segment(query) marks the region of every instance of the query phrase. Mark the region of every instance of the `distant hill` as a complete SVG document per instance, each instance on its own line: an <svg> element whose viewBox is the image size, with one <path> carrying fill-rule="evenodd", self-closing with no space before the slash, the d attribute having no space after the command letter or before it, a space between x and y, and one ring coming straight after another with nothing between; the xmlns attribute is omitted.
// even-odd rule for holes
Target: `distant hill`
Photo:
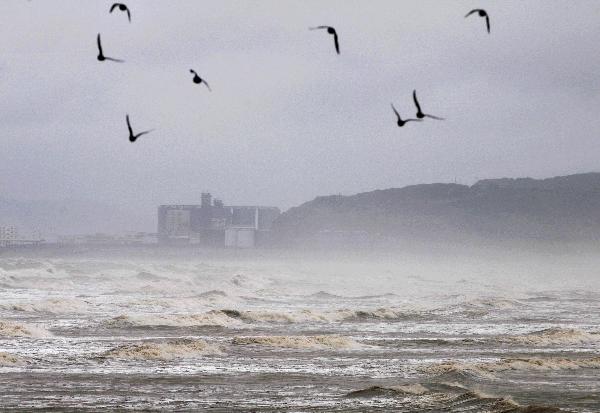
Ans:
<svg viewBox="0 0 600 413"><path fill-rule="evenodd" d="M539 180L528 178L511 179L507 178L482 180L471 186L452 184L424 184L362 193L350 196L322 196L285 212L275 223L274 229L278 242L286 244L351 242L387 242L395 240L439 240L484 239L600 240L600 173L587 173Z"/></svg>

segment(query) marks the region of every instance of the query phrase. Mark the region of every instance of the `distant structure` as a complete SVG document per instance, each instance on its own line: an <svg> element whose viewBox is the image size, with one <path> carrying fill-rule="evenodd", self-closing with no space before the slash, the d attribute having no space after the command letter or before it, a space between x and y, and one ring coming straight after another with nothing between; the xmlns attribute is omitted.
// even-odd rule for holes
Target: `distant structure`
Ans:
<svg viewBox="0 0 600 413"><path fill-rule="evenodd" d="M221 200L212 198L211 193L201 193L201 205L162 205L158 207L158 241L162 244L196 244L219 247L250 248L267 244L272 224L280 214L279 208L275 207L253 206L225 206Z"/></svg>
<svg viewBox="0 0 600 413"><path fill-rule="evenodd" d="M10 246L17 242L18 236L18 231L16 227L12 226L0 226L0 247L5 247Z"/></svg>
<svg viewBox="0 0 600 413"><path fill-rule="evenodd" d="M82 235L60 236L58 239L58 244L63 246L70 245L103 246L138 246L157 245L157 237L155 233L137 232L125 232L124 234L118 235L113 235L101 233Z"/></svg>
<svg viewBox="0 0 600 413"><path fill-rule="evenodd" d="M14 226L0 226L0 248L12 247L31 246L39 245L44 243L44 241L39 234L37 238L27 238L29 239L22 238L19 233L17 228Z"/></svg>

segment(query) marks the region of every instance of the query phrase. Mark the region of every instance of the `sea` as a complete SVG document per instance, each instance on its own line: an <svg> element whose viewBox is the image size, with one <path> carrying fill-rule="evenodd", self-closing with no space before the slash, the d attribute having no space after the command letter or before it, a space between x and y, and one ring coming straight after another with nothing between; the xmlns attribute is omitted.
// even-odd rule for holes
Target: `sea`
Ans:
<svg viewBox="0 0 600 413"><path fill-rule="evenodd" d="M368 253L354 252L329 253L252 251L139 251L13 252L0 255L0 411L123 411L302 412L600 412L600 254L593 251L561 250L529 252L514 248L452 252L436 251Z"/></svg>

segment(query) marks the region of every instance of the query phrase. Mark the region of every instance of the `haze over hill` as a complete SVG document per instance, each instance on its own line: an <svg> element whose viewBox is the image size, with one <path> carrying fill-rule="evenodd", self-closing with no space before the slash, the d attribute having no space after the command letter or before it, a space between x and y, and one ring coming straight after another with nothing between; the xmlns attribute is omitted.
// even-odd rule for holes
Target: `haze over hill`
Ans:
<svg viewBox="0 0 600 413"><path fill-rule="evenodd" d="M600 240L600 173L587 173L538 180L529 178L483 179L471 186L449 183L422 184L367 192L349 196L336 195L322 196L284 212L275 224L274 231L277 244L291 246L321 240L323 244L342 241L360 245L365 241L398 239L411 240L511 239L532 240ZM54 236L98 232L117 233L128 231L143 231L154 232L156 228L156 205L150 205L135 211L89 201L19 201L0 199L0 225L16 225L24 236L39 232L48 240Z"/></svg>
<svg viewBox="0 0 600 413"><path fill-rule="evenodd" d="M369 242L395 239L444 240L477 239L504 240L515 239L528 240L600 240L600 173L587 173L539 180L529 178L511 179L507 178L481 180L471 186L439 183L372 191L349 196L334 195L320 197L285 212L275 224L279 242L290 244L340 242Z"/></svg>

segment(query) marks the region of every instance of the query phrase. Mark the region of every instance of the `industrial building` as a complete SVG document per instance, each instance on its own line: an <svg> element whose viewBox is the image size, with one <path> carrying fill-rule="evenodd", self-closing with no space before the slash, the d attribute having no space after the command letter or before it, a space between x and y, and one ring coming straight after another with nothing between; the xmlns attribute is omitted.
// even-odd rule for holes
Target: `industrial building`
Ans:
<svg viewBox="0 0 600 413"><path fill-rule="evenodd" d="M275 207L251 206L225 206L221 200L213 199L210 193L202 193L200 205L161 205L158 209L158 241L162 244L197 244L209 246L221 246L239 248L250 248L261 245L265 245L268 241L271 228L274 221L280 214L279 208Z"/></svg>

